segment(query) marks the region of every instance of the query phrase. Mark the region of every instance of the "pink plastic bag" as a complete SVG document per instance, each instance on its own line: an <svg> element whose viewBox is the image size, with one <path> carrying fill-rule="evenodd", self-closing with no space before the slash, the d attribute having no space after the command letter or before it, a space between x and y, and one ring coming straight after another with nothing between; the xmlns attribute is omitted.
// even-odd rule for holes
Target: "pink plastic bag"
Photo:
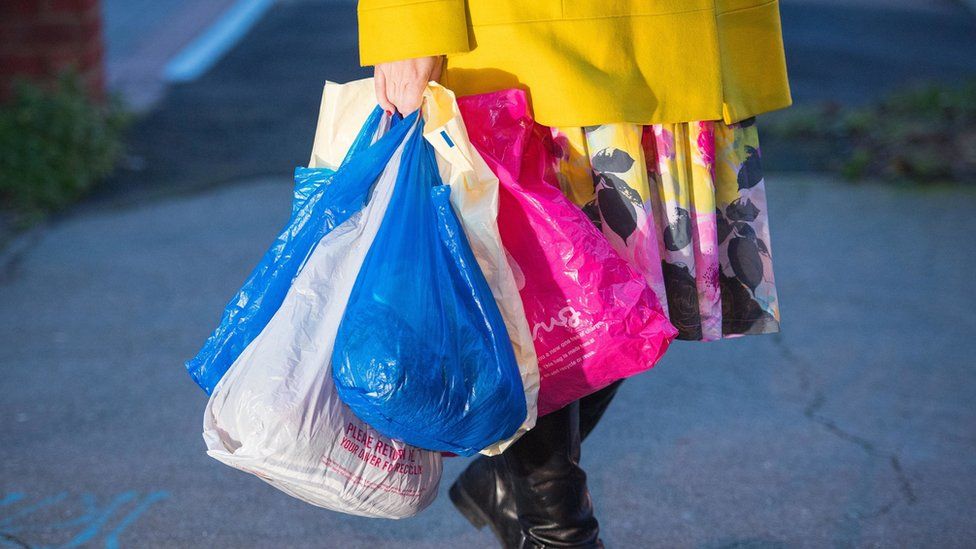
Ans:
<svg viewBox="0 0 976 549"><path fill-rule="evenodd" d="M642 276L612 249L611 245L580 209L563 196L556 184L550 134L531 119L524 91L508 90L457 99L471 141L500 180L499 226L502 242L509 254L538 357L541 382L538 403L539 417L617 381L650 369L664 353L677 332L662 313L661 306Z"/></svg>

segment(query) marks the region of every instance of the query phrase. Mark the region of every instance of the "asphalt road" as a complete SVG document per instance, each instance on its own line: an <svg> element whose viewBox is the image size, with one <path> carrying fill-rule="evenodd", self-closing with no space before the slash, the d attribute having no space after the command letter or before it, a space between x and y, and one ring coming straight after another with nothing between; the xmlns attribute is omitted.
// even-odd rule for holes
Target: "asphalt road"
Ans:
<svg viewBox="0 0 976 549"><path fill-rule="evenodd" d="M928 191L845 185L773 174L769 178L775 264L784 320L782 336L759 336L711 344L679 343L655 370L628 383L583 451L597 508L609 547L973 547L976 538L971 512L976 500L976 389L972 273L976 267L970 236L976 231L976 193L957 190ZM26 255L3 274L0 291L0 533L0 546L83 546L182 547L492 547L491 535L471 529L442 497L418 518L399 522L361 519L312 508L205 456L200 431L205 397L184 372L181 361L195 353L227 300L288 215L290 191L287 179L250 182L195 196L73 217L44 232ZM465 463L448 459L442 492Z"/></svg>
<svg viewBox="0 0 976 549"><path fill-rule="evenodd" d="M791 87L796 103L832 102L842 104L860 104L913 83L937 81L955 82L976 76L976 17L959 2L947 0L781 0L781 14Z"/></svg>

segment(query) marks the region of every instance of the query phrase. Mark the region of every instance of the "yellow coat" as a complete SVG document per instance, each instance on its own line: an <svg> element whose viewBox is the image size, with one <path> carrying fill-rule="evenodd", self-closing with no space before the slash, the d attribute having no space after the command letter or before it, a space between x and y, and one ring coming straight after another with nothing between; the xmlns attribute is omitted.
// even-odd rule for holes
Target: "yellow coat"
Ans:
<svg viewBox="0 0 976 549"><path fill-rule="evenodd" d="M781 34L778 0L359 0L360 53L362 65L445 53L449 61L441 82L462 96L516 86L529 91L536 120L549 126L581 126L621 122L644 124L723 119L729 123L791 105Z"/></svg>

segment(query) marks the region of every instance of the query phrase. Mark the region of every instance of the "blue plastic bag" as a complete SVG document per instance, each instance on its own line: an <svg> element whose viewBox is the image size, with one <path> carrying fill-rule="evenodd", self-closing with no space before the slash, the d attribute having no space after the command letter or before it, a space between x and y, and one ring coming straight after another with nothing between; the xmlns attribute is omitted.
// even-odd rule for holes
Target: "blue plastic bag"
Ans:
<svg viewBox="0 0 976 549"><path fill-rule="evenodd" d="M419 129L407 139L390 205L357 278L338 332L332 358L333 376L340 397L358 417L385 435L427 449L470 455L514 434L526 417L526 404L520 374L501 314L449 201L450 187L441 184L432 148L422 136L422 121Z"/></svg>
<svg viewBox="0 0 976 549"><path fill-rule="evenodd" d="M363 208L370 195L372 186L408 133L416 116L396 123L380 138L372 142L381 125L383 111L378 106L370 115L338 170L298 168L295 173L295 198L291 217L261 261L226 307L219 324L196 357L186 362L186 368L198 385L210 394L225 373L247 346L264 328L281 305L294 278L319 240Z"/></svg>

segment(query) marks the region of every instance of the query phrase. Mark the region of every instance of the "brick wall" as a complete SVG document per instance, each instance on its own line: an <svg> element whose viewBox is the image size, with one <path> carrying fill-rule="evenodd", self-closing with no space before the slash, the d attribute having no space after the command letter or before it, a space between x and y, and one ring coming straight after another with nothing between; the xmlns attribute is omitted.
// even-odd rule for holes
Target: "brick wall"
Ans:
<svg viewBox="0 0 976 549"><path fill-rule="evenodd" d="M66 69L73 68L82 76L91 93L96 97L104 97L105 76L103 59L104 51L99 0L0 0L0 98L9 97L12 83L18 76L41 82L48 82Z"/></svg>

